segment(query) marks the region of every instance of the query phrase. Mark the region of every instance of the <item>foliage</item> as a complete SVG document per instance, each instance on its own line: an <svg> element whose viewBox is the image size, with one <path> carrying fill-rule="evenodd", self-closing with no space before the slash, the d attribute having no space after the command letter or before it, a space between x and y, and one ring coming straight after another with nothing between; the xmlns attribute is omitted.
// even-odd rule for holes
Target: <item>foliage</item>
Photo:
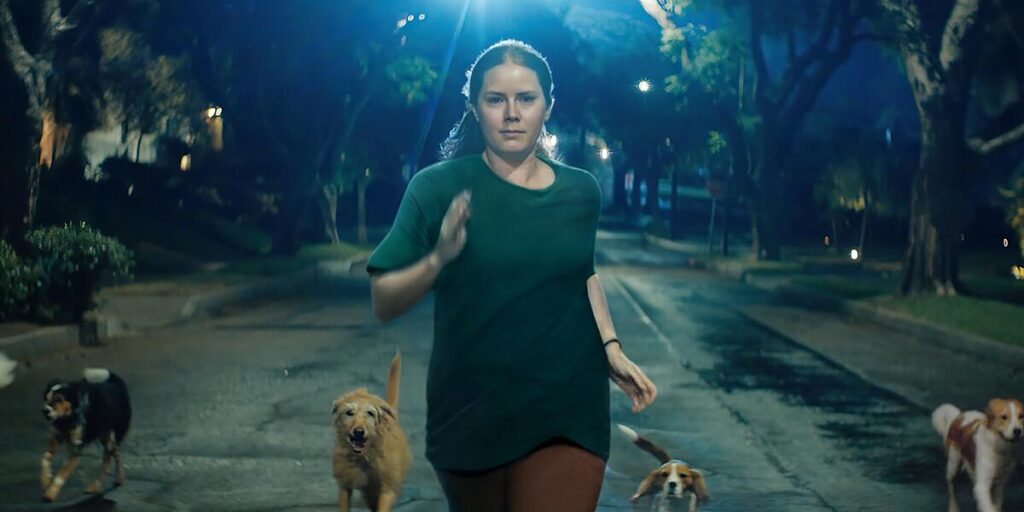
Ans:
<svg viewBox="0 0 1024 512"><path fill-rule="evenodd" d="M10 245L0 239L0 320L7 320L27 314L29 310L30 300L38 288L38 277L34 267L24 264Z"/></svg>
<svg viewBox="0 0 1024 512"><path fill-rule="evenodd" d="M873 214L887 214L892 208L892 202L889 196L885 172L886 167L882 157L883 149L874 146L869 139L846 130L841 130L833 138L834 142L827 147L827 164L814 187L814 198L820 206L831 214L844 211L861 212L868 210Z"/></svg>
<svg viewBox="0 0 1024 512"><path fill-rule="evenodd" d="M154 56L141 34L125 28L111 28L100 32L100 73L104 86L104 94L108 107L107 120L119 122L125 130L122 134L123 141L129 131L139 131L140 135L155 132L162 126L189 127L197 118L201 108L200 95L192 82L189 72L190 65L188 58L163 55Z"/></svg>
<svg viewBox="0 0 1024 512"><path fill-rule="evenodd" d="M1006 200L1005 207L1008 222L1016 233L1018 239L1021 256L1024 257L1024 165L1020 165L1011 178L1008 186L1000 188L1000 192Z"/></svg>
<svg viewBox="0 0 1024 512"><path fill-rule="evenodd" d="M134 254L116 239L103 235L83 222L79 224L67 224L61 227L47 227L32 231L26 237L40 271L44 290L41 298L42 308L58 320L79 322L84 313L93 307L95 294L103 282L109 279L118 280L129 280L132 276L134 265Z"/></svg>
<svg viewBox="0 0 1024 512"><path fill-rule="evenodd" d="M396 89L394 96L402 99L403 106L411 106L426 101L430 90L438 78L438 73L434 70L430 61L420 56L406 57L398 59L388 65L385 71L386 75Z"/></svg>

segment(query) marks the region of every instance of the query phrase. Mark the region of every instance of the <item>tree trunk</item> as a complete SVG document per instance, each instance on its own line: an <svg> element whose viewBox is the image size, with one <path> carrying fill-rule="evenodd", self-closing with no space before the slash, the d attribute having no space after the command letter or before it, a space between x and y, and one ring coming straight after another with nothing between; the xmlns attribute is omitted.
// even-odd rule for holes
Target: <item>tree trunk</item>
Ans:
<svg viewBox="0 0 1024 512"><path fill-rule="evenodd" d="M959 242L962 231L965 206L966 168L970 163L970 153L965 144L963 134L963 118L957 114L959 109L949 105L926 105L919 109L922 127L922 143L918 169L914 179L912 192L909 237L899 292L903 295L926 293L934 293L940 296L953 296L962 291L958 273Z"/></svg>
<svg viewBox="0 0 1024 512"><path fill-rule="evenodd" d="M752 215L752 254L755 259L777 261L781 259L781 240L779 231L780 205L782 198L781 187L779 181L781 173L770 166L771 159L762 157L755 174L755 187L752 191L751 211Z"/></svg>
<svg viewBox="0 0 1024 512"><path fill-rule="evenodd" d="M840 249L839 244L839 239L838 235L839 223L837 219L838 212L833 212L832 217L832 237L830 241L832 252L836 252Z"/></svg>
<svg viewBox="0 0 1024 512"><path fill-rule="evenodd" d="M4 196L12 198L11 204L5 213L4 237L14 245L19 251L26 248L24 237L35 226L36 214L39 198L41 176L45 165L42 161L43 149L42 145L44 125L43 118L30 118L30 123L32 136L29 145L29 151L24 164L24 171L12 180L12 190Z"/></svg>
<svg viewBox="0 0 1024 512"><path fill-rule="evenodd" d="M678 169L674 168L670 170L671 174L671 203L670 226L669 232L671 239L677 239L681 238L678 202Z"/></svg>
<svg viewBox="0 0 1024 512"><path fill-rule="evenodd" d="M723 210L722 219L722 233L721 252L722 256L729 256L729 215L728 202L723 200L722 205Z"/></svg>
<svg viewBox="0 0 1024 512"><path fill-rule="evenodd" d="M652 217L657 218L660 216L659 205L659 184L661 172L660 171L660 162L654 156L652 151L652 155L649 160L645 173L645 180L647 184L647 193L646 210Z"/></svg>
<svg viewBox="0 0 1024 512"><path fill-rule="evenodd" d="M862 215L862 220L861 225L859 247L858 245L859 256L862 261L864 260L866 253L866 240L868 229L869 217L870 209L866 203Z"/></svg>
<svg viewBox="0 0 1024 512"><path fill-rule="evenodd" d="M635 167L632 170L632 188L630 194L630 199L629 210L631 218L637 218L641 211L640 207L641 197L640 184L643 178L642 169Z"/></svg>
<svg viewBox="0 0 1024 512"><path fill-rule="evenodd" d="M357 212L358 220L358 230L357 239L360 244L365 244L367 241L366 214L365 195L367 182L363 179L359 179L358 184Z"/></svg>
<svg viewBox="0 0 1024 512"><path fill-rule="evenodd" d="M758 198L752 206L752 255L754 259L777 261L781 259L781 247L776 226L776 219L762 199Z"/></svg>
<svg viewBox="0 0 1024 512"><path fill-rule="evenodd" d="M320 211L323 223L325 236L330 243L335 244L340 244L340 238L337 225L337 214L339 191L339 187L335 184L326 184L321 186L321 194L319 199Z"/></svg>
<svg viewBox="0 0 1024 512"><path fill-rule="evenodd" d="M618 158L613 161L613 204L615 212L623 212L627 211L627 202L625 186L626 166L622 158Z"/></svg>
<svg viewBox="0 0 1024 512"><path fill-rule="evenodd" d="M141 149L142 144L144 135L143 131L140 128L140 131L136 146L135 157L135 163L139 163L140 159Z"/></svg>
<svg viewBox="0 0 1024 512"><path fill-rule="evenodd" d="M271 253L275 255L291 256L296 254L300 248L299 239L299 230L301 222L309 202L309 197L299 194L295 194L292 200L283 205L278 217L271 248Z"/></svg>

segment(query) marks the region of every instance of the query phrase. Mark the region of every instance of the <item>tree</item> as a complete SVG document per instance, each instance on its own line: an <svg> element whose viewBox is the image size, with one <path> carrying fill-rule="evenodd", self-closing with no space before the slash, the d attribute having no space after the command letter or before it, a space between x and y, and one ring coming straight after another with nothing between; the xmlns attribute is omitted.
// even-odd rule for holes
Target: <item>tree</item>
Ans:
<svg viewBox="0 0 1024 512"><path fill-rule="evenodd" d="M870 219L889 212L890 204L885 174L884 150L861 135L846 129L833 134L832 140L838 142L827 146L829 163L814 187L815 198L831 218L832 230L831 246L840 247L842 227L845 222L844 217L850 212L860 214L859 239L853 244L863 259L867 253L866 248Z"/></svg>
<svg viewBox="0 0 1024 512"><path fill-rule="evenodd" d="M419 56L405 30L395 31L397 15L393 8L369 8L365 5L335 4L314 13L293 3L269 4L254 2L246 24L247 35L233 49L236 84L242 96L251 98L258 134L279 172L278 188L283 197L271 251L285 255L298 251L299 225L311 206L319 205L319 218L330 240L338 241L335 219L338 198L346 185L358 183L353 177L343 177L346 172L364 173L366 168L353 158L348 166L340 159L343 153L353 157L354 146L380 142L365 139L358 130L362 117L372 104L376 116L390 108L405 108L426 98L426 91L437 79L429 61Z"/></svg>
<svg viewBox="0 0 1024 512"><path fill-rule="evenodd" d="M811 6L793 0L751 1L713 0L640 0L646 10L662 28L662 52L679 66L679 73L666 79L666 89L682 97L681 107L711 110L703 118L687 115L686 119L705 119L709 130L719 130L730 143L735 167L742 173L742 193L749 202L752 222L752 253L762 260L780 258L781 236L778 223L783 195L782 180L794 149L794 141L806 117L833 73L849 56L856 43L877 38L860 27L871 12L870 2L855 0L832 0ZM689 20L710 9L723 15L723 24L717 30ZM771 58L765 47L773 42L784 51L779 59ZM773 72L771 64L777 61L784 62L780 70Z"/></svg>
<svg viewBox="0 0 1024 512"><path fill-rule="evenodd" d="M906 0L882 0L881 4L889 15L887 20L896 36L901 59L917 106L921 128L921 151L912 189L909 237L899 292L903 294L933 293L940 296L952 296L964 291L959 276L959 241L965 217L968 171L977 164L980 157L991 154L1024 138L1024 124L984 139L967 135L973 71L969 56L977 50L978 34L982 27L993 22L992 10L981 10L981 0L959 0L941 3ZM1009 30L1012 37L1019 38L1015 30Z"/></svg>
<svg viewBox="0 0 1024 512"><path fill-rule="evenodd" d="M34 226L42 172L52 166L58 126L56 114L62 62L58 55L59 40L67 33L76 29L84 13L93 3L89 0L71 1L71 7L65 12L59 0L42 0L39 6L38 17L20 31L8 0L0 0L0 33L8 60L24 86L28 101L26 114L30 124L29 157L24 170L9 181L10 189L4 194L3 222L4 234L18 246L23 246L25 233ZM23 32L37 40L35 53L30 52L23 42Z"/></svg>
<svg viewBox="0 0 1024 512"><path fill-rule="evenodd" d="M100 32L100 74L104 87L104 95L108 109L108 118L119 121L122 128L122 142L126 141L130 132L137 131L135 161L139 160L143 136L156 132L162 125L167 127L169 120L175 120L177 125L187 124L189 120L197 117L202 106L197 89L190 83L188 58L159 55L154 58L142 35L123 27L104 30Z"/></svg>

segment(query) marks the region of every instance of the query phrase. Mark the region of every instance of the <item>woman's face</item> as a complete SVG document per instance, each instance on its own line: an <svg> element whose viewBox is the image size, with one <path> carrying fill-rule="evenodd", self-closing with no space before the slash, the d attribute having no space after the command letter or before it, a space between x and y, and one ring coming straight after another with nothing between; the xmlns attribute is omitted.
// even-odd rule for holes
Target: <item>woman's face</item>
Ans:
<svg viewBox="0 0 1024 512"><path fill-rule="evenodd" d="M485 73L481 90L476 102L475 109L488 149L501 156L524 157L533 152L548 114L548 108L536 72L529 68L516 64L506 62L490 69Z"/></svg>

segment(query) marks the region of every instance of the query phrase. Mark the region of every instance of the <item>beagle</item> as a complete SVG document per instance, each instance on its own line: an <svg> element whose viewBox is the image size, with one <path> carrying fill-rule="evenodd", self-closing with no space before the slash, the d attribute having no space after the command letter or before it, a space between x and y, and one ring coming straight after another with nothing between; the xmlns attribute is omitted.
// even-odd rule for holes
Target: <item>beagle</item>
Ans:
<svg viewBox="0 0 1024 512"><path fill-rule="evenodd" d="M657 488L662 490L656 499L652 498L652 509L656 506L660 509L667 508L668 498L683 498L685 494L689 492L689 512L696 512L698 502L704 502L710 499L707 490L706 482L702 473L681 460L672 458L664 449L640 435L629 427L619 424L618 427L632 442L658 459L661 465L650 472L640 485L629 501L636 502L642 496Z"/></svg>

